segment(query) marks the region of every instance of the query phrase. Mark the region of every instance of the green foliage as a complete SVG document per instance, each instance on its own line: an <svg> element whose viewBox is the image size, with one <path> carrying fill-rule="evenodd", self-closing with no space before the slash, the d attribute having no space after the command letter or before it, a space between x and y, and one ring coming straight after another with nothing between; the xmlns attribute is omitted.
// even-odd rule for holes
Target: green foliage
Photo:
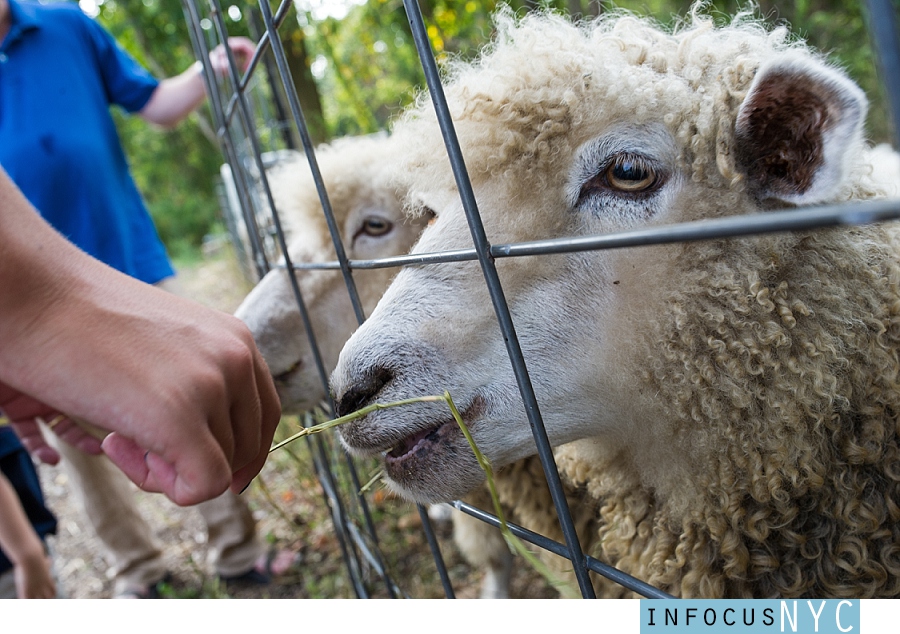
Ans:
<svg viewBox="0 0 900 634"><path fill-rule="evenodd" d="M413 99L415 87L423 85L424 81L401 0L371 0L365 4L352 8L345 18L338 20L331 16L317 21L310 11L303 11L298 5L299 21L304 28L311 55L316 58L316 72L320 93L327 95L322 104L330 137L374 132L385 127L391 118Z"/></svg>
<svg viewBox="0 0 900 634"><path fill-rule="evenodd" d="M789 26L794 34L801 37L826 54L831 61L844 68L866 93L870 100L870 108L868 120L868 135L874 141L882 142L890 140L891 126L886 94L879 73L875 51L869 36L865 3L861 0L848 2L844 0L797 0L791 3L768 0L758 0L759 12L770 24L783 24ZM736 2L732 0L719 0L714 3L717 8L730 13L747 6L747 2ZM894 1L895 6L900 8L900 2Z"/></svg>
<svg viewBox="0 0 900 634"><path fill-rule="evenodd" d="M299 21L305 29L311 56L316 58L318 87L323 96L326 122L330 136L370 132L387 127L390 122L425 84L401 0L369 0L354 7L340 20L332 17L316 20L303 2L298 3ZM867 93L872 103L869 121L869 136L877 142L890 139L890 126L885 96L868 34L864 3L839 0L800 0L794 3L759 0L757 13L771 24L788 24L797 35L805 38L848 71ZM492 35L490 14L499 3L495 0L419 0L430 42L439 64L451 58L471 59ZM510 4L520 13L539 7L580 16L591 16L617 7L652 16L665 25L690 10L690 0L540 0L511 0ZM713 0L708 3L710 11L720 12L722 18L741 10L753 10L755 6L745 0Z"/></svg>
<svg viewBox="0 0 900 634"><path fill-rule="evenodd" d="M385 128L425 87L424 74L414 46L411 30L401 0L370 0L351 8L345 17L338 19L331 17L316 19L312 10L298 6L298 20L305 30L311 56L316 58L318 85L325 98L324 110L330 136L369 133ZM439 65L452 57L470 59L490 40L492 29L490 14L498 6L496 0L421 0L420 4L426 24L429 40Z"/></svg>
<svg viewBox="0 0 900 634"><path fill-rule="evenodd" d="M345 16L322 16L309 0L298 0L280 29L299 96L315 142L346 135L370 133L387 127L424 87L424 77L401 0L347 0ZM213 187L223 155L210 129L208 111L202 109L172 131L155 130L136 117L116 117L135 177L166 245L176 258L197 250L205 234L213 229L220 215ZM870 96L869 136L875 141L889 141L891 128L886 101L868 34L863 3L838 0L799 0L793 3L758 0L758 13L772 24L785 23L845 68ZM128 51L158 76L173 76L195 61L180 0L104 0L98 18ZM431 44L439 65L452 58L472 59L492 35L491 13L499 3L495 0L419 0ZM513 0L510 4L521 13L541 6L577 15L593 15L616 7L651 15L664 24L689 10L689 0L541 0ZM225 17L230 35L253 33L248 17L257 3L235 3L241 9L238 21ZM725 16L753 6L741 0L710 0L709 9ZM262 125L258 129L265 150L297 143ZM262 100L270 99L271 89L261 69L255 90ZM222 2L227 17L232 3ZM282 118L291 119L287 108Z"/></svg>

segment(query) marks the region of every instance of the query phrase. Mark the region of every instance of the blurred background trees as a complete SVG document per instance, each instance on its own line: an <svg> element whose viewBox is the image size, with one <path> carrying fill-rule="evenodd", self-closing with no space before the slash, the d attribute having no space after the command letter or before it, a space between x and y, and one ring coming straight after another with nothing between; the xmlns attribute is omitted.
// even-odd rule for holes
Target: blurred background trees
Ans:
<svg viewBox="0 0 900 634"><path fill-rule="evenodd" d="M425 84L401 0L298 0L279 31L314 142L322 142L343 135L369 133L389 127L391 121ZM203 109L172 131L155 130L136 117L116 116L134 174L165 242L176 261L195 257L205 235L222 230L215 184L223 158L207 109ZM863 2L840 0L757 0L758 13L771 23L786 23L844 67L860 84L872 100L868 133L873 141L889 141L891 132L884 95L866 25ZM194 60L181 0L80 0L79 5L112 32L119 42L157 76L170 76L185 70ZM498 4L495 0L419 0L431 43L440 63L451 57L471 58L492 37L490 14ZM590 16L618 7L653 16L663 24L686 12L690 2L673 0L620 0L616 3L593 0L508 1L521 13L542 5L571 14ZM257 1L220 0L229 34L256 37L262 28ZM263 120L264 149L275 149L298 141L266 128ZM749 5L733 0L710 0L709 7L725 16ZM253 89L264 95L273 89L261 72ZM284 118L284 113L258 108L254 115L262 119ZM209 24L208 43L215 45L215 29ZM272 1L273 12L280 3Z"/></svg>

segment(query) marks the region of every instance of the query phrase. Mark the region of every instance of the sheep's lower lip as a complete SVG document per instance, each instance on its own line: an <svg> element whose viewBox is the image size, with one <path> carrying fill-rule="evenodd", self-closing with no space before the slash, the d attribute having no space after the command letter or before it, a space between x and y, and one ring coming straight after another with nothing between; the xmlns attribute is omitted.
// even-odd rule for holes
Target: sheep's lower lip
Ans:
<svg viewBox="0 0 900 634"><path fill-rule="evenodd" d="M449 420L429 428L415 433L404 438L386 453L385 460L388 465L397 465L415 454L426 452L439 444L456 426L455 421Z"/></svg>
<svg viewBox="0 0 900 634"><path fill-rule="evenodd" d="M361 456L380 455L390 477L392 471L415 471L418 465L426 464L441 454L463 450L468 444L455 419L445 415L412 421L408 419L395 420L386 411L378 411L357 421L350 422L339 430L343 443L355 454ZM469 428L473 429L484 410L484 399L476 396L467 407L460 409L462 419Z"/></svg>

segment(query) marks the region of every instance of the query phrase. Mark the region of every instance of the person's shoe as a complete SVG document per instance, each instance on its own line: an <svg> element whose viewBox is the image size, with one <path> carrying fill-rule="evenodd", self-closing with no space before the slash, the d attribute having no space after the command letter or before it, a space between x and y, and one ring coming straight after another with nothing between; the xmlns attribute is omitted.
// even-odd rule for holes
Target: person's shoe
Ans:
<svg viewBox="0 0 900 634"><path fill-rule="evenodd" d="M160 590L163 585L171 583L172 577L171 573L167 573L164 577L155 583L143 586L132 586L116 593L113 597L115 599L160 599Z"/></svg>
<svg viewBox="0 0 900 634"><path fill-rule="evenodd" d="M243 573L231 576L220 575L219 578L228 585L268 585L275 579L283 576L301 562L299 553L289 550L278 550L272 549L258 559L254 567Z"/></svg>

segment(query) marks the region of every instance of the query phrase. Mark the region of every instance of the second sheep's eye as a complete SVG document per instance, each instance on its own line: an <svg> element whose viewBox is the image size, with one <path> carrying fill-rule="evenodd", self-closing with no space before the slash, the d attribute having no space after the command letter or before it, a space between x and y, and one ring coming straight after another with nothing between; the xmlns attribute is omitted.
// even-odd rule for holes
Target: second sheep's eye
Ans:
<svg viewBox="0 0 900 634"><path fill-rule="evenodd" d="M375 237L381 236L386 234L393 228L393 224L389 221L383 218L375 216L369 216L364 219L359 233Z"/></svg>

